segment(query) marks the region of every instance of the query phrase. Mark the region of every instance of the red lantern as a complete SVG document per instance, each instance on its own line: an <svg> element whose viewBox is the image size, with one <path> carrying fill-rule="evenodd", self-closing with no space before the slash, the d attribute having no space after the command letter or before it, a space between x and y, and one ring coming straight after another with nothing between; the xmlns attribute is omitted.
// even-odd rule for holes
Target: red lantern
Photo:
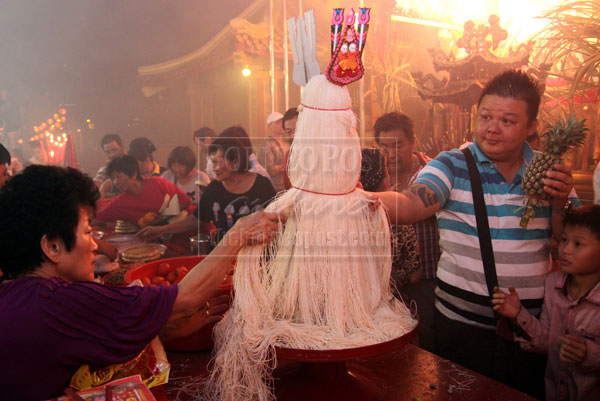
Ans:
<svg viewBox="0 0 600 401"><path fill-rule="evenodd" d="M58 122L54 125L59 129L63 128L62 127L62 124L59 122Z"/></svg>
<svg viewBox="0 0 600 401"><path fill-rule="evenodd" d="M34 126L33 129L35 133L39 132L39 127L38 126Z"/></svg>
<svg viewBox="0 0 600 401"><path fill-rule="evenodd" d="M54 120L50 118L50 119L47 120L48 125L49 125L53 124Z"/></svg>
<svg viewBox="0 0 600 401"><path fill-rule="evenodd" d="M64 122L62 123L66 122L66 117L63 116L60 118L61 122Z"/></svg>
<svg viewBox="0 0 600 401"><path fill-rule="evenodd" d="M54 124L53 126L52 124L49 129L50 132L54 132L55 128Z"/></svg>
<svg viewBox="0 0 600 401"><path fill-rule="evenodd" d="M40 127L41 127L42 130L47 128L47 124L45 122L43 123L42 123Z"/></svg>
<svg viewBox="0 0 600 401"><path fill-rule="evenodd" d="M67 110L64 108L60 108L58 112L59 112L59 114L63 115L63 116L67 114Z"/></svg>
<svg viewBox="0 0 600 401"><path fill-rule="evenodd" d="M53 116L54 119L57 120L59 119L59 114L57 113L56 112Z"/></svg>

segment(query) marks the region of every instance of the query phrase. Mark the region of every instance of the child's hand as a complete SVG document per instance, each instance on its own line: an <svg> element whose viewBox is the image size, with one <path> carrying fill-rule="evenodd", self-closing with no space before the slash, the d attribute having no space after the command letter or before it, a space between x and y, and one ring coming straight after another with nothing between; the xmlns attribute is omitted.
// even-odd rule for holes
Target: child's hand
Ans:
<svg viewBox="0 0 600 401"><path fill-rule="evenodd" d="M510 319L515 319L520 311L521 305L519 298L514 287L510 286L509 288L509 294L502 292L498 287L494 287L494 292L492 302L493 306L493 310L501 315Z"/></svg>
<svg viewBox="0 0 600 401"><path fill-rule="evenodd" d="M560 336L559 339L562 343L559 354L561 361L569 364L576 365L580 364L585 358L587 354L587 346L584 338L579 337L572 335L568 335L566 336Z"/></svg>

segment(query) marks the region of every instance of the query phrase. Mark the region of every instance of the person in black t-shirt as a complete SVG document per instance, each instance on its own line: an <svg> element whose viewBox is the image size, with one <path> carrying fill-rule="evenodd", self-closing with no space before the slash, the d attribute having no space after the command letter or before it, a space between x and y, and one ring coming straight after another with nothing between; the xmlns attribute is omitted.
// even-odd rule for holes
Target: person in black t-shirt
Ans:
<svg viewBox="0 0 600 401"><path fill-rule="evenodd" d="M219 242L227 231L232 227L239 218L256 211L264 209L276 194L272 184L268 179L256 173L248 171L250 150L237 138L221 136L208 147L209 157L213 164L216 177L206 188L201 198L199 206L194 212L194 214L183 220L163 226L155 226L147 227L139 231L137 235L145 239L152 239L162 235L180 233L195 229L199 220L203 223L202 232L206 232L206 226L212 222L216 227L215 244Z"/></svg>
<svg viewBox="0 0 600 401"><path fill-rule="evenodd" d="M217 227L216 242L219 242L222 237L240 217L265 208L275 195L275 191L272 184L267 178L249 171L249 156L251 150L244 146L238 138L221 136L208 147L209 157L213 164L216 177L207 187L201 199L199 207L195 213L202 223L212 223Z"/></svg>

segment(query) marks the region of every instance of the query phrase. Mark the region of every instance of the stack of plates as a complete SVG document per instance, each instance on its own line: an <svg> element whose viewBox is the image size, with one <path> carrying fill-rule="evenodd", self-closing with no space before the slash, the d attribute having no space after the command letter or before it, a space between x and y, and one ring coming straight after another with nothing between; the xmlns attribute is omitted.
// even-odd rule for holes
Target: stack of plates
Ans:
<svg viewBox="0 0 600 401"><path fill-rule="evenodd" d="M137 232L139 229L138 225L134 223L126 221L121 220L117 220L116 222L115 231L117 233L124 234Z"/></svg>
<svg viewBox="0 0 600 401"><path fill-rule="evenodd" d="M140 243L138 244L133 244L121 247L119 251L122 261L126 263L143 262L151 261L160 258L164 253L167 247L161 244L145 243Z"/></svg>
<svg viewBox="0 0 600 401"><path fill-rule="evenodd" d="M142 242L135 234L115 234L113 235L107 236L105 240L113 245L118 248L123 246Z"/></svg>

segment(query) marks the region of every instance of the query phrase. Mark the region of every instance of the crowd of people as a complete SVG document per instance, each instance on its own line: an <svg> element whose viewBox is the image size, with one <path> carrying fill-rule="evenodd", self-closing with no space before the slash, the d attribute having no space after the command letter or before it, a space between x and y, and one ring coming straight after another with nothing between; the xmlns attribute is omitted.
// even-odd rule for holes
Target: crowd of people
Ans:
<svg viewBox="0 0 600 401"><path fill-rule="evenodd" d="M99 142L108 159L92 179L76 170L34 164L12 178L7 173L12 160L8 151L0 146L0 231L0 326L0 343L6 345L0 364L16 367L0 377L0 393L15 395L13 399L40 399L60 394L79 365L86 363L105 364L123 362L135 356L168 322L183 321L185 330L205 324L203 308L239 248L252 241L267 241L277 232L277 222L286 217L262 212L277 193L293 187L286 170L300 110L294 108L267 116L268 133L255 155L247 131L236 125L219 133L205 126L192 134L200 155L183 145L173 148L164 167L154 159L155 145L146 138L135 138L126 151L118 134L108 134ZM582 206L574 192L571 168L563 164L554 165L543 182L550 200L538 203L536 217L526 229L519 224L524 195L521 184L525 167L536 151L541 90L534 80L523 72L511 70L497 75L484 87L478 102L473 141L458 149L441 152L433 159L417 151L413 121L399 111L381 115L373 125L375 147L363 149L359 186L371 193L387 210L391 224L393 261L391 280L396 296L415 306L419 317L419 343L427 350L541 399L600 400L600 205ZM195 269L178 286L111 289L93 282L93 264L98 245L90 236L91 221L137 221L149 212L159 213L168 204L171 220L142 228L137 235L147 240L198 229L213 234L215 249L202 263L206 269ZM552 271L551 249L554 240L558 245L560 271ZM490 235L483 236L478 214L484 210ZM34 388L26 385L30 376L45 378ZM94 330L89 330L88 314L95 315ZM24 358L41 361L33 366L20 363ZM475 192L481 192L485 203L480 205ZM480 176L480 185L472 180L473 174ZM484 244L493 250L489 260Z"/></svg>

